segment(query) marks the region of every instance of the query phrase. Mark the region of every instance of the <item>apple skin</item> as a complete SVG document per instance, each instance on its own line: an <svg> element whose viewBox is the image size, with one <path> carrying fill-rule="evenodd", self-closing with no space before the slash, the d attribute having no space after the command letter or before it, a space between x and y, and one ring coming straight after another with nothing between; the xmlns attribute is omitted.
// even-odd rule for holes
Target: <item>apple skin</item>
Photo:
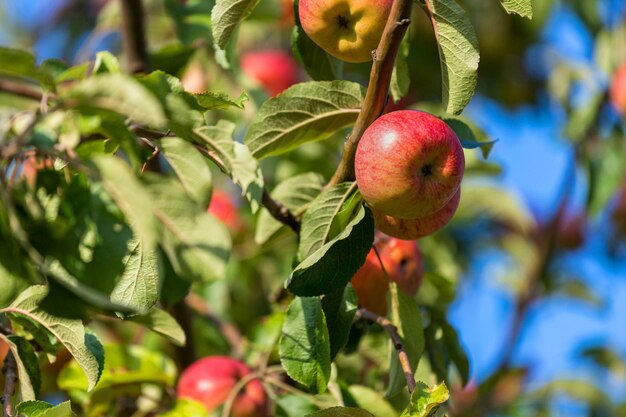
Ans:
<svg viewBox="0 0 626 417"><path fill-rule="evenodd" d="M620 114L626 114L626 64L621 65L614 75L611 84L609 92L609 98L611 103L616 109Z"/></svg>
<svg viewBox="0 0 626 417"><path fill-rule="evenodd" d="M379 43L394 0L299 0L299 16L302 27L309 37L319 46L331 55L344 61L353 63L366 62L372 59L372 51L376 49Z"/></svg>
<svg viewBox="0 0 626 417"><path fill-rule="evenodd" d="M439 210L451 199L459 187L464 173L465 163L464 154L460 142L454 132L444 121L429 113L412 110L402 110L383 115L367 128L358 144L355 159L355 168L356 180L364 200L374 211L400 219L413 219L422 218Z"/></svg>
<svg viewBox="0 0 626 417"><path fill-rule="evenodd" d="M411 296L415 296L421 284L424 272L422 256L417 243L400 240L378 233L380 243L376 244L384 270L374 248L369 252L363 265L352 278L351 283L358 297L360 306L379 315L383 316L387 315L387 294L389 290L389 277L393 280L403 292Z"/></svg>
<svg viewBox="0 0 626 417"><path fill-rule="evenodd" d="M290 54L282 50L276 49L268 49L249 52L245 54L241 57L241 67L243 72L250 78L262 86L270 96L274 96L280 93L292 85L298 83L301 79L300 69L297 62Z"/></svg>
<svg viewBox="0 0 626 417"><path fill-rule="evenodd" d="M252 372L246 365L234 359L223 356L209 356L193 363L182 372L177 388L179 398L188 398L202 403L209 413L223 404L226 400L230 392L241 378ZM240 390L235 399L231 411L231 417L269 417L268 398L261 383L258 379L253 379Z"/></svg>
<svg viewBox="0 0 626 417"><path fill-rule="evenodd" d="M396 238L406 240L415 240L432 234L443 228L453 217L458 207L462 190L459 188L450 201L444 207L437 211L424 217L416 219L400 219L386 215L377 211L373 211L376 229Z"/></svg>
<svg viewBox="0 0 626 417"><path fill-rule="evenodd" d="M210 213L224 223L224 224L229 230L233 236L237 236L244 231L245 225L240 215L238 207L231 196L223 190L215 189L212 194L211 201L208 208L208 212Z"/></svg>

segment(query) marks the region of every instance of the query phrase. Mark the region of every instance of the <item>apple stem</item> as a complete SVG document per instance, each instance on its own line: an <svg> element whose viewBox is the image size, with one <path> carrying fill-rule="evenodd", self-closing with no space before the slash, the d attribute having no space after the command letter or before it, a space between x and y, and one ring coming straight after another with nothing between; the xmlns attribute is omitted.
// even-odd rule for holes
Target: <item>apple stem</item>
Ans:
<svg viewBox="0 0 626 417"><path fill-rule="evenodd" d="M146 45L145 33L144 13L141 0L120 0L121 12L121 26L122 48L124 55L126 68L129 73L145 73L149 71L150 67Z"/></svg>
<svg viewBox="0 0 626 417"><path fill-rule="evenodd" d="M359 308L355 316L378 324L389 333L391 339L395 350L397 351L399 359L404 375L406 379L409 393L412 393L416 387L416 382L414 376L414 372L412 368L407 354L404 348L403 340L399 334L397 328L390 320L364 308Z"/></svg>
<svg viewBox="0 0 626 417"><path fill-rule="evenodd" d="M373 54L373 62L367 91L363 105L353 128L344 146L342 158L328 186L354 180L354 162L357 146L364 132L383 112L386 104L392 75L398 50L410 23L413 0L395 0L391 10L378 47Z"/></svg>

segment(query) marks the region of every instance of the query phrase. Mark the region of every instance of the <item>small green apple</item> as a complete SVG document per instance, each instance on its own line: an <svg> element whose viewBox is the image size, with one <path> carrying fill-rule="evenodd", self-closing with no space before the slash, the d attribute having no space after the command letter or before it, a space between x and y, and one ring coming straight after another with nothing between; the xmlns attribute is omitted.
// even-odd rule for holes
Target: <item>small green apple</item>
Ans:
<svg viewBox="0 0 626 417"><path fill-rule="evenodd" d="M393 0L299 0L299 16L302 27L309 37L319 46L331 55L346 62L358 63L372 60L372 51L376 49L381 38L392 4Z"/></svg>

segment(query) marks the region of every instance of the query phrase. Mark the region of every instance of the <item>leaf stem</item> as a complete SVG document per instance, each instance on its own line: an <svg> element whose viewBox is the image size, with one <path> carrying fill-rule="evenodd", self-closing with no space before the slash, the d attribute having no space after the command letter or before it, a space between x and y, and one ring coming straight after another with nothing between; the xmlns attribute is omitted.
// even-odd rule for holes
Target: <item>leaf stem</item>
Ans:
<svg viewBox="0 0 626 417"><path fill-rule="evenodd" d="M354 180L354 160L357 146L365 130L383 113L387 100L390 82L398 50L410 23L413 0L394 0L389 16L378 47L373 53L373 62L369 80L368 88L363 105L356 122L344 146L342 158L328 186Z"/></svg>
<svg viewBox="0 0 626 417"><path fill-rule="evenodd" d="M403 340L399 334L397 328L390 320L364 308L359 308L356 313L356 317L365 319L378 324L389 333L391 339L395 349L397 351L401 366L407 382L409 393L412 393L416 387L416 382L414 376L414 372L412 368L407 354L404 348Z"/></svg>

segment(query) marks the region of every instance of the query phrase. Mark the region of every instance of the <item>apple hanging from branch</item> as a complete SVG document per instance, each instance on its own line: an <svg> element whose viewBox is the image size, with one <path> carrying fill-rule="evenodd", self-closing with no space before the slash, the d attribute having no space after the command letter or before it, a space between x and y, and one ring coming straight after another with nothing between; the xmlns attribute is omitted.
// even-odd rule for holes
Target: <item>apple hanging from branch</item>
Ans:
<svg viewBox="0 0 626 417"><path fill-rule="evenodd" d="M225 403L231 392L242 378L248 377L252 371L240 361L224 356L209 356L193 363L182 372L177 389L178 397L191 399L203 404L209 413ZM230 415L234 417L264 417L269 416L269 401L262 384L258 379L250 379L239 391L233 401Z"/></svg>
<svg viewBox="0 0 626 417"><path fill-rule="evenodd" d="M331 55L346 62L356 63L370 61L372 57L372 51L376 49L379 43L392 6L393 0L299 0L299 16L302 27L309 37L319 46Z"/></svg>

